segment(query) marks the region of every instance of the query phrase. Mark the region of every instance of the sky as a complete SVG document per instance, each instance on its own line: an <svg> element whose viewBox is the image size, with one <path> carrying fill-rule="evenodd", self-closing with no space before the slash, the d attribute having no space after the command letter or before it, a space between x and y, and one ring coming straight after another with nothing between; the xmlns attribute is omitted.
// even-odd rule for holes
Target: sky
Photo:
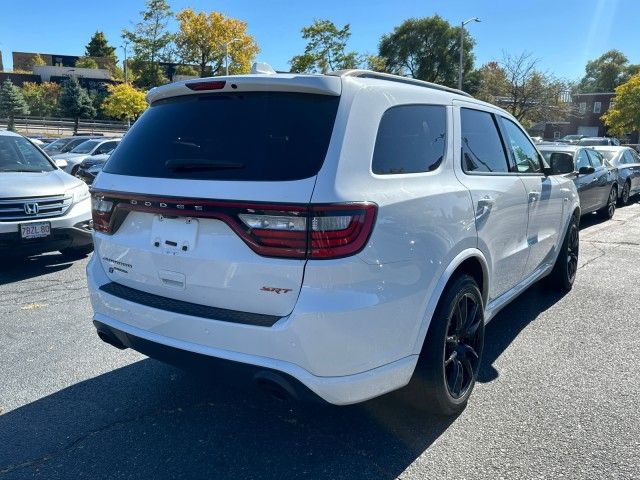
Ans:
<svg viewBox="0 0 640 480"><path fill-rule="evenodd" d="M347 49L375 55L381 35L390 32L405 19L438 14L453 24L478 16L482 22L468 24L469 31L476 42L474 50L477 66L502 57L503 53L516 54L527 52L538 59L540 68L562 79L577 80L583 76L586 62L613 48L621 50L632 63L640 63L640 0L334 0L308 2L303 0L168 0L174 11L187 7L200 11L218 11L247 22L249 33L254 36L261 50L257 60L269 63L277 70L287 70L289 58L304 51L305 41L301 38L300 29L318 19L328 19L341 26L349 22L352 34ZM121 46L121 29L132 28L144 6L144 0L20 0L0 0L0 45L5 69L12 68L11 51L20 51L76 55L82 55L86 44L96 30L103 30L112 46ZM123 59L122 49L118 49L118 58Z"/></svg>

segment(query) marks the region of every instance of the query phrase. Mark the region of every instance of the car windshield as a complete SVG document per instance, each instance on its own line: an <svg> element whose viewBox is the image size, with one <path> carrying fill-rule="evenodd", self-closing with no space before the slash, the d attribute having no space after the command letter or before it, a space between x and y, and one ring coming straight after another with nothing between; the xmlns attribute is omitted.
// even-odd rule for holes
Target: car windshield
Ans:
<svg viewBox="0 0 640 480"><path fill-rule="evenodd" d="M609 162L613 164L617 164L617 160L621 152L615 151L599 151L600 154Z"/></svg>
<svg viewBox="0 0 640 480"><path fill-rule="evenodd" d="M70 153L74 153L83 154L90 153L102 140L86 140L81 143L70 151Z"/></svg>
<svg viewBox="0 0 640 480"><path fill-rule="evenodd" d="M608 145L609 143L607 139L600 139L596 138L594 139L582 139L578 142L580 146L581 145L586 146L591 146Z"/></svg>
<svg viewBox="0 0 640 480"><path fill-rule="evenodd" d="M0 172L42 172L55 170L55 168L47 158L30 142L23 137L5 136L0 136Z"/></svg>
<svg viewBox="0 0 640 480"><path fill-rule="evenodd" d="M563 136L563 140L578 140L582 137L579 135L568 135L564 137Z"/></svg>
<svg viewBox="0 0 640 480"><path fill-rule="evenodd" d="M44 150L47 151L58 150L65 146L70 140L71 139L65 138L60 138L50 143L44 147Z"/></svg>

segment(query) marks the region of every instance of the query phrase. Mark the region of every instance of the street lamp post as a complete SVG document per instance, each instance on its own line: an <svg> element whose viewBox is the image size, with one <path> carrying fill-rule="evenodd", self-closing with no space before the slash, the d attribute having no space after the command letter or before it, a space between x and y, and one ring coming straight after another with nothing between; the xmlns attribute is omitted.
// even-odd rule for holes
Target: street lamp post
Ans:
<svg viewBox="0 0 640 480"><path fill-rule="evenodd" d="M234 42L241 40L238 38L234 38L226 42L225 42L221 45L224 45L225 49L225 75L228 76L229 74L229 45Z"/></svg>
<svg viewBox="0 0 640 480"><path fill-rule="evenodd" d="M123 63L124 67L124 71L125 83L128 83L128 73L127 56L127 52L128 42L124 42L121 48L123 48L124 52L124 61Z"/></svg>
<svg viewBox="0 0 640 480"><path fill-rule="evenodd" d="M461 23L460 38L460 50L459 65L458 88L460 90L462 90L463 78L463 66L464 44L464 37L465 25L472 22L480 22L480 18L474 17Z"/></svg>

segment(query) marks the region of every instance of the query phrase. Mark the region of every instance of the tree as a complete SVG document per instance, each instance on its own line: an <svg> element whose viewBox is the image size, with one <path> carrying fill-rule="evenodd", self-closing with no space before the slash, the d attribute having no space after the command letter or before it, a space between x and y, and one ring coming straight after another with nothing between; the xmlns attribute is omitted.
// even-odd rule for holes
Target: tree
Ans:
<svg viewBox="0 0 640 480"><path fill-rule="evenodd" d="M585 75L582 79L579 85L579 90L584 93L601 92L610 92L614 91L616 87L624 83L633 75L640 71L640 65L630 65L626 56L621 52L617 50L610 50L596 59L589 61L585 68Z"/></svg>
<svg viewBox="0 0 640 480"><path fill-rule="evenodd" d="M247 33L247 22L225 16L218 12L196 12L190 8L186 8L176 14L179 24L179 30L176 35L175 42L183 62L199 64L201 78L208 75L209 65L213 72L219 74L223 72L226 50L225 45L227 45L230 60L229 69L230 73L246 73L250 71L251 62L259 50L253 37Z"/></svg>
<svg viewBox="0 0 640 480"><path fill-rule="evenodd" d="M570 103L563 100L563 93L567 91L568 85L552 76L537 69L537 59L533 59L529 53L523 53L519 55L504 54L501 63L491 62L478 69L481 77L477 94L480 99L497 104L507 110L522 123L529 124L540 121L556 121L566 118L571 108Z"/></svg>
<svg viewBox="0 0 640 480"><path fill-rule="evenodd" d="M64 81L59 101L60 109L63 115L74 119L74 134L77 133L79 120L81 118L92 118L96 116L96 111L93 105L90 97L86 90L82 88L74 76Z"/></svg>
<svg viewBox="0 0 640 480"><path fill-rule="evenodd" d="M166 80L158 62L162 53L173 39L173 35L168 30L168 22L174 16L166 0L146 0L146 10L140 12L141 21L137 23L133 31L123 29L123 37L132 44L134 54L130 65L136 72L136 84L141 88L148 88L156 86L162 83Z"/></svg>
<svg viewBox="0 0 640 480"><path fill-rule="evenodd" d="M303 54L294 56L289 62L292 72L325 73L336 70L358 68L361 62L360 56L355 52L345 52L347 42L350 37L350 25L346 24L342 28L338 28L332 21L326 20L316 20L309 26L301 28L302 37L308 41Z"/></svg>
<svg viewBox="0 0 640 480"><path fill-rule="evenodd" d="M377 55L366 55L366 68L369 70L379 72L385 72L387 69L386 59Z"/></svg>
<svg viewBox="0 0 640 480"><path fill-rule="evenodd" d="M22 93L32 115L45 117L55 115L58 110L59 99L61 88L59 84L51 82L43 82L41 85L34 82L25 82L22 87Z"/></svg>
<svg viewBox="0 0 640 480"><path fill-rule="evenodd" d="M30 112L21 91L18 87L14 86L10 79L6 79L0 88L0 117L7 117L8 119L7 130L14 130L15 116L20 115L28 115Z"/></svg>
<svg viewBox="0 0 640 480"><path fill-rule="evenodd" d="M109 94L102 104L102 108L106 115L114 118L131 120L136 118L147 108L147 104L144 93L131 85L122 83L122 84L107 86Z"/></svg>
<svg viewBox="0 0 640 480"><path fill-rule="evenodd" d="M101 31L96 31L85 48L85 57L93 57L108 58L112 59L114 64L117 63L117 60L115 52L116 51L115 47L110 46L103 32Z"/></svg>
<svg viewBox="0 0 640 480"><path fill-rule="evenodd" d="M452 87L457 87L460 47L460 27L454 27L441 17L437 15L420 19L408 19L394 29L392 33L382 36L379 47L379 56L386 58L387 72L403 75ZM473 69L474 57L472 51L475 43L469 34L465 29L464 41L463 71L465 75Z"/></svg>
<svg viewBox="0 0 640 480"><path fill-rule="evenodd" d="M181 65L177 65L175 69L175 75L194 76L198 76L199 74L198 70L194 67L190 65L186 65L182 64Z"/></svg>
<svg viewBox="0 0 640 480"><path fill-rule="evenodd" d="M77 61L75 63L75 67L80 68L96 69L99 68L97 63L94 59L90 57L85 56L83 57L79 57Z"/></svg>
<svg viewBox="0 0 640 480"><path fill-rule="evenodd" d="M615 89L614 105L601 117L609 129L609 132L619 136L623 136L629 132L640 130L640 74L635 74L626 82Z"/></svg>
<svg viewBox="0 0 640 480"><path fill-rule="evenodd" d="M42 66L46 65L46 63L40 54L39 55L38 53L34 55L29 63L30 67L38 66Z"/></svg>

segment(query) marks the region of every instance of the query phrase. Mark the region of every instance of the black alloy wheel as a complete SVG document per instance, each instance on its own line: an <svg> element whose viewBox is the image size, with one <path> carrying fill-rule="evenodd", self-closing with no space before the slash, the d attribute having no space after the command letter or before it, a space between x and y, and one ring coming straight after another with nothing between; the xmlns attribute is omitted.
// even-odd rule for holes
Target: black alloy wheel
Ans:
<svg viewBox="0 0 640 480"><path fill-rule="evenodd" d="M567 271L567 281L570 285L574 283L578 267L579 249L579 233L577 224L575 222L570 225L568 235L566 258L567 266L566 273Z"/></svg>
<svg viewBox="0 0 640 480"><path fill-rule="evenodd" d="M452 398L457 399L465 397L475 381L480 365L480 355L483 344L483 329L479 327L483 322L483 318L478 300L475 296L469 293L464 293L458 298L456 304L449 314L447 334L445 341L444 367L447 389Z"/></svg>
<svg viewBox="0 0 640 480"><path fill-rule="evenodd" d="M615 186L611 190L608 197L606 205L599 210L598 212L601 218L606 219L611 219L614 215L616 207L617 199L617 190Z"/></svg>
<svg viewBox="0 0 640 480"><path fill-rule="evenodd" d="M626 181L623 187L623 188L621 196L621 202L620 202L623 206L628 204L630 196L630 185L629 181Z"/></svg>

